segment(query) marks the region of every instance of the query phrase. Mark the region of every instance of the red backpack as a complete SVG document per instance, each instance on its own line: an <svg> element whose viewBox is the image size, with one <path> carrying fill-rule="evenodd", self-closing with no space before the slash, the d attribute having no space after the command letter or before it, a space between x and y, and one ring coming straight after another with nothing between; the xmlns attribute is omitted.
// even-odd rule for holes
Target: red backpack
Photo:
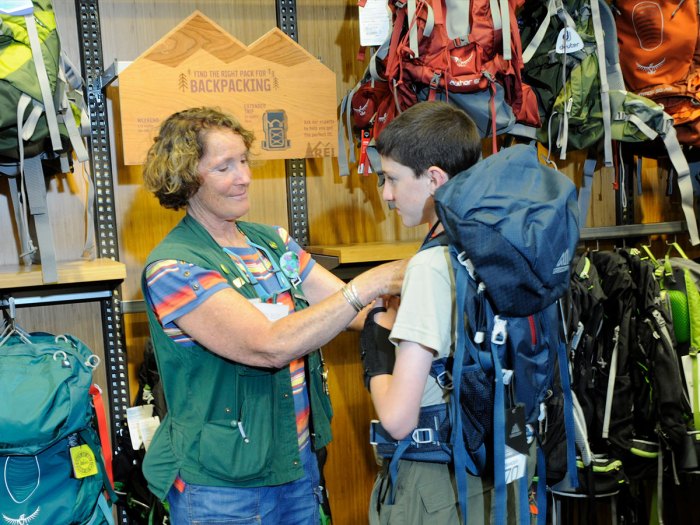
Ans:
<svg viewBox="0 0 700 525"><path fill-rule="evenodd" d="M521 80L522 50L515 12L522 5L522 0L389 0L393 26L389 37L372 58L363 78L340 106L349 120L348 133L353 131L361 137L363 145L368 144L393 117L420 100L446 100L464 109L475 121L483 138L507 132L517 123L537 127L540 123L535 93ZM339 161L342 175L350 172L343 164L345 146L341 141ZM364 146L360 158L359 166L367 166ZM492 5L500 8L492 11Z"/></svg>
<svg viewBox="0 0 700 525"><path fill-rule="evenodd" d="M400 82L429 86L428 99L434 99L438 91L453 93L470 93L487 90L497 83L504 88L506 103L512 108L516 121L533 126L540 125L535 95L521 80L522 50L515 12L523 2L519 0L500 2L500 10L490 9L497 4L489 0L420 0L415 2L415 12L411 13L411 2L395 3L392 7L394 14L394 32L400 34L397 46L390 47L386 74Z"/></svg>
<svg viewBox="0 0 700 525"><path fill-rule="evenodd" d="M620 64L626 86L637 94L652 99L663 106L665 111L673 117L680 144L699 146L700 142L700 25L697 2L673 0L614 0L614 8L619 44L622 51Z"/></svg>

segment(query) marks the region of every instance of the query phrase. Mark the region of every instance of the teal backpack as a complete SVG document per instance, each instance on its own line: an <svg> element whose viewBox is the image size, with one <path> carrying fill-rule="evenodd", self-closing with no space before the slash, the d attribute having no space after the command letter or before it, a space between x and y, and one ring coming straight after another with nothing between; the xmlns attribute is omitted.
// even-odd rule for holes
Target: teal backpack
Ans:
<svg viewBox="0 0 700 525"><path fill-rule="evenodd" d="M105 448L104 460L98 433L93 425L93 418L101 419L93 404L100 405L97 386L91 387L93 370L100 361L81 341L69 335L56 336L44 333L29 334L10 324L0 336L0 396L4 401L0 406L0 470L4 479L0 486L0 513L6 523L41 525L74 524L114 525L111 503L116 500L109 477L111 458L108 436L102 435ZM99 434L106 434L104 425Z"/></svg>

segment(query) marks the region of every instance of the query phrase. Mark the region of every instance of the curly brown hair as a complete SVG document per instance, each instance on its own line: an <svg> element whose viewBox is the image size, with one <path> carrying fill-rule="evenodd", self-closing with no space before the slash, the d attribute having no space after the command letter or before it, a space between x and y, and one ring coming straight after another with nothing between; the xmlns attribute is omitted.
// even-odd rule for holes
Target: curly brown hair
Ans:
<svg viewBox="0 0 700 525"><path fill-rule="evenodd" d="M228 129L241 136L248 150L254 141L254 134L243 127L235 117L214 107L198 107L188 109L172 114L161 125L158 136L154 139L154 143L149 149L143 169L144 186L155 195L163 207L176 210L186 206L189 200L199 189L201 182L197 168L204 151L205 139L208 131L214 129Z"/></svg>

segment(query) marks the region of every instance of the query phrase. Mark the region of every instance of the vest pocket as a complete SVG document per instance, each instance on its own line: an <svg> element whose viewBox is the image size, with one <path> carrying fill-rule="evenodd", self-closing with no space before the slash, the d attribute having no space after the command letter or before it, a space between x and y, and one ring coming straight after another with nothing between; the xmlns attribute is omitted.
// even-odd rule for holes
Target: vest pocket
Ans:
<svg viewBox="0 0 700 525"><path fill-rule="evenodd" d="M224 480L235 482L243 482L264 476L269 470L272 427L272 407L265 407L253 400L245 400L241 409L240 419L226 419L211 421L204 424L201 432L199 448L199 462L206 471Z"/></svg>

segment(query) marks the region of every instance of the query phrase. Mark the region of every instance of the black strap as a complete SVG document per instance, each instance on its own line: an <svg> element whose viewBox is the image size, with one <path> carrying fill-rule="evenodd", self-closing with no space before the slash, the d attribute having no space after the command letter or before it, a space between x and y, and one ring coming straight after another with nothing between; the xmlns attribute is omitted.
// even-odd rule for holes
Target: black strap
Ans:
<svg viewBox="0 0 700 525"><path fill-rule="evenodd" d="M432 236L440 223L440 221L436 221L426 236L420 248L422 250L430 248L436 246L445 246L449 244L449 240L445 231L444 230L436 235Z"/></svg>

